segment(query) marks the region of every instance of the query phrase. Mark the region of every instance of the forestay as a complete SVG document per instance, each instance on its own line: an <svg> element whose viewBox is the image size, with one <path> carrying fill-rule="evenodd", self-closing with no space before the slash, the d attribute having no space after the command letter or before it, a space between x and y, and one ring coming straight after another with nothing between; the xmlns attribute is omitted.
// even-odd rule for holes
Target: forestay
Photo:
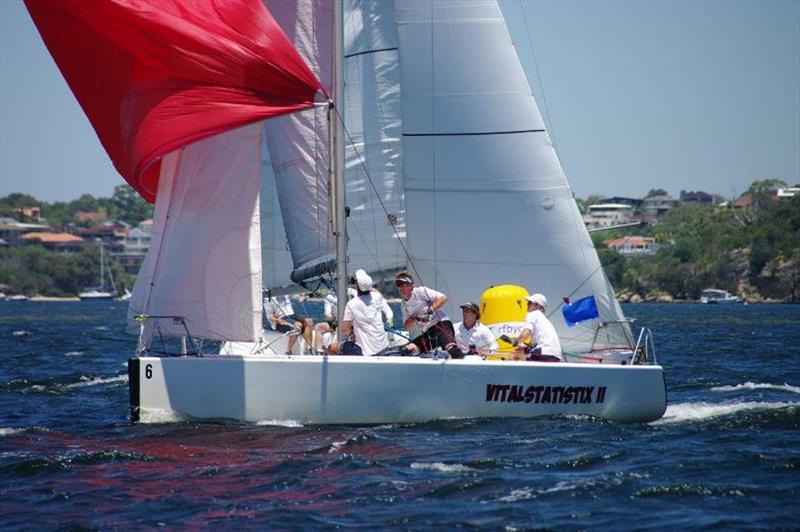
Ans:
<svg viewBox="0 0 800 532"><path fill-rule="evenodd" d="M582 220L496 1L482 0L467 3L433 0L399 0L395 2L400 51L405 201L408 239L412 258L422 282L450 296L449 312L455 316L458 303L477 299L489 285L518 284L547 296L552 314L563 296L581 297L594 294L603 321L620 321L623 317ZM596 320L568 329L558 312L551 316L567 351L626 345L627 326L608 326L595 338Z"/></svg>

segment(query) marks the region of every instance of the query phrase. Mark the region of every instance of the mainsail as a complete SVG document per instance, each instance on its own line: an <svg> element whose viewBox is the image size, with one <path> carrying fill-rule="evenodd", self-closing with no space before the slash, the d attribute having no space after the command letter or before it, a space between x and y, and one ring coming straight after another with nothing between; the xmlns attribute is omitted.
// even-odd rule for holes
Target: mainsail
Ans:
<svg viewBox="0 0 800 532"><path fill-rule="evenodd" d="M400 49L405 200L408 239L413 263L423 283L449 295L452 314L462 302L477 299L489 285L517 284L546 295L553 311L564 296L595 295L604 322L619 322L623 317L582 220L496 1L444 2L437 0L395 0ZM568 329L559 315L553 315L553 321L567 351L627 345L628 325L606 326L598 336L595 321Z"/></svg>

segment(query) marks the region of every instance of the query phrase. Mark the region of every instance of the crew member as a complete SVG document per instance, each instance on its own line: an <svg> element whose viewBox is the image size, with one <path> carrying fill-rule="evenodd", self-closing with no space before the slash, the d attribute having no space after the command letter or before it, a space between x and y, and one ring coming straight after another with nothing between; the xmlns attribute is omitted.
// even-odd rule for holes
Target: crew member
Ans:
<svg viewBox="0 0 800 532"><path fill-rule="evenodd" d="M405 330L410 331L415 325L421 327L422 333L404 348L412 354L432 351L438 347L446 349L455 347L455 335L452 322L442 309L448 300L447 296L442 293L424 286L415 287L413 276L404 270L395 275L395 284L402 299L401 305L404 321L403 326Z"/></svg>
<svg viewBox="0 0 800 532"><path fill-rule="evenodd" d="M478 305L472 302L468 302L460 306L462 313L462 321L455 324L454 328L455 332L455 342L457 346L457 351L447 350L453 358L462 358L466 355L483 355L498 351L498 345L492 331L485 325L479 322L480 313Z"/></svg>
<svg viewBox="0 0 800 532"><path fill-rule="evenodd" d="M323 308L324 321L316 324L314 328L315 333L314 338L314 348L316 353L321 353L323 349L323 344L325 344L325 335L334 333L337 328L337 297L334 292L325 296L323 300L324 307ZM347 287L347 297L348 301L357 295L356 289L352 287ZM326 343L325 347L329 347L331 344L335 343L335 339Z"/></svg>
<svg viewBox="0 0 800 532"><path fill-rule="evenodd" d="M349 336L354 335L356 342L349 341L342 344L341 354L361 354L369 356L378 354L388 347L388 340L383 324L383 311L388 305L380 293L372 289L373 280L364 270L358 269L355 274L357 296L346 303L344 311L343 321L341 325L342 333Z"/></svg>
<svg viewBox="0 0 800 532"><path fill-rule="evenodd" d="M264 301L264 308L269 322L272 329L284 333L291 332L288 339L287 355L292 355L299 334L303 335L305 342L305 354L311 354L313 327L313 320L302 314L294 312L291 299L289 295L275 297L267 297Z"/></svg>
<svg viewBox="0 0 800 532"><path fill-rule="evenodd" d="M526 322L521 333L514 343L515 347L514 358L518 360L530 360L559 362L564 360L561 346L555 328L544 313L548 302L544 295L536 293L526 297L528 313L526 317ZM526 356L524 342L529 339L533 350Z"/></svg>

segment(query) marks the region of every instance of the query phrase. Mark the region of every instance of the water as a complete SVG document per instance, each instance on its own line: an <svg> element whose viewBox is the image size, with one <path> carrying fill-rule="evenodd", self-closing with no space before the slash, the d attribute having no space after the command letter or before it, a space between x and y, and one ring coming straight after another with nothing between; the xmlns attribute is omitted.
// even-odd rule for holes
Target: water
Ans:
<svg viewBox="0 0 800 532"><path fill-rule="evenodd" d="M800 508L800 306L782 305L717 306L685 305L629 305L625 312L655 330L659 360L666 369L670 405L663 419L647 425L621 425L585 418L483 419L375 426L310 427L239 423L130 425L125 364L136 339L124 332L125 303L102 302L58 303L2 302L0 312L0 529L157 527L162 526L286 527L451 528L456 526L498 528L708 528L797 527Z"/></svg>

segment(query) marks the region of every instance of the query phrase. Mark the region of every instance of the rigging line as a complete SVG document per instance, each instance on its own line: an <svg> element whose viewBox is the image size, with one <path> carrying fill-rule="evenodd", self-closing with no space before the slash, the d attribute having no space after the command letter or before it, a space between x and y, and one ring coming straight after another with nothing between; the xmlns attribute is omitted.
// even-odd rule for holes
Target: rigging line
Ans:
<svg viewBox="0 0 800 532"><path fill-rule="evenodd" d="M602 269L602 264L601 264L591 273L570 293L565 297L569 298L573 295L595 274ZM547 315L548 319L551 316L559 309L565 304L563 298L556 307L549 313Z"/></svg>
<svg viewBox="0 0 800 532"><path fill-rule="evenodd" d="M530 34L530 30L525 13L523 0L519 0L523 23L525 26L527 39L534 63L538 81L541 89L542 100L544 105L545 111L549 125L549 131L556 154L558 154L558 151L555 132L546 98L545 91L534 49L532 38Z"/></svg>
<svg viewBox="0 0 800 532"><path fill-rule="evenodd" d="M343 55L345 59L347 59L363 55L384 52L392 51L396 51L399 49L396 47L387 47L387 48L368 50Z"/></svg>
<svg viewBox="0 0 800 532"><path fill-rule="evenodd" d="M431 166L433 181L433 206L433 262L434 288L438 288L438 214L436 206L437 192L437 187L436 170L437 164L436 155L437 151L436 146L437 137L432 137L432 168ZM431 76L431 116L432 130L437 130L436 115L436 99L434 95L436 90L435 46L434 41L435 34L434 29L434 0L430 1L430 54Z"/></svg>
<svg viewBox="0 0 800 532"><path fill-rule="evenodd" d="M342 116L339 112L338 106L333 108L338 118L342 123L343 129L350 142L351 146L357 155L360 165L363 169L374 192L380 204L382 209L387 216L387 219L395 235L397 240L403 251L417 278L423 283L422 279L396 227L396 221L389 217L389 214L383 201L378 192L377 188L371 175L364 164L364 160L355 144Z"/></svg>

